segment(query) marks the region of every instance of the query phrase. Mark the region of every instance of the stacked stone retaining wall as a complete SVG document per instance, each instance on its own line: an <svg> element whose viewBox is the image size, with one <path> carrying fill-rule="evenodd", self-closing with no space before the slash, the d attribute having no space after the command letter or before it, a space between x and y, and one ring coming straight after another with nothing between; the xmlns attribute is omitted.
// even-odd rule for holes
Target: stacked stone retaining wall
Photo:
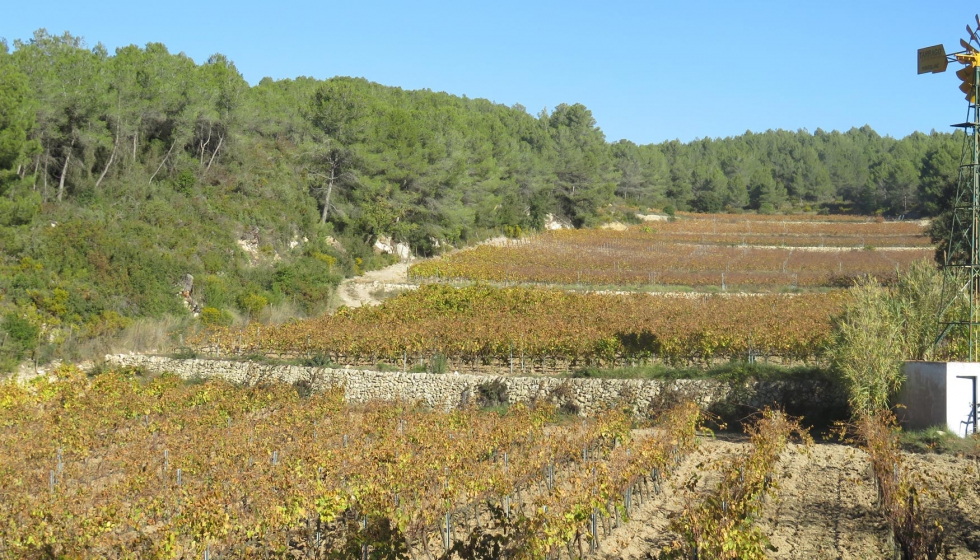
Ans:
<svg viewBox="0 0 980 560"><path fill-rule="evenodd" d="M736 384L713 380L660 380L527 377L488 375L384 372L345 368L322 368L237 361L186 359L139 355L109 355L105 359L111 366L138 367L152 373L172 373L183 378L218 378L244 385L278 381L292 384L314 391L337 387L343 388L347 402L358 403L379 400L420 401L431 407L447 409L496 398L508 404L549 401L572 413L592 415L611 405L626 404L638 412L657 408L677 400L693 399L705 407L720 410L743 410L776 404L795 414L824 414L846 407L846 398L836 384L823 380L782 380L750 381Z"/></svg>
<svg viewBox="0 0 980 560"><path fill-rule="evenodd" d="M493 356L444 356L446 370L484 376L505 374L525 376L557 376L588 367L624 367L655 364L678 365L653 356L641 360L623 355L617 355L611 358L586 358L570 359L552 356L529 358L516 355L512 358ZM405 355L399 359L387 359L369 355L353 356L337 353L328 353L323 356L338 368L375 369L382 367L401 369L431 369L433 357L429 355ZM171 354L178 354L183 350L192 350L196 356L213 360L229 359L239 361L251 355L274 360L300 360L313 358L313 354L292 352L265 353L242 348L224 349L213 346L201 346L192 348L170 348ZM777 356L752 355L751 359L756 362L783 366L813 365L813 363ZM729 363L733 356L719 356L710 358L694 357L681 361L680 365L709 367ZM743 355L735 358L748 360L751 356Z"/></svg>

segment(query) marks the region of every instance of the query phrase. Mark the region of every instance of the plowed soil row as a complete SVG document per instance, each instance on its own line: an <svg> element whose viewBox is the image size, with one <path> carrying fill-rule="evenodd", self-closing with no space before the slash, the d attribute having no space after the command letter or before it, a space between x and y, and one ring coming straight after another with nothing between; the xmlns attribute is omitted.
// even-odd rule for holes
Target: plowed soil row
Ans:
<svg viewBox="0 0 980 560"><path fill-rule="evenodd" d="M862 559L891 557L890 532L876 505L876 491L866 453L851 446L821 443L814 446L808 452L794 443L784 453L777 468L778 498L767 502L759 523L775 548L769 555L775 559ZM634 510L630 522L617 528L600 543L599 558L652 559L677 536L668 531L671 516L681 511L688 500L697 500L700 493L718 484L719 473L710 466L719 461L727 462L746 451L747 443L721 438L705 440L699 450L685 459L675 476L663 486L663 493ZM974 461L950 456L906 454L906 463L920 479L920 496L929 514L940 519L945 529L950 559L974 559L980 557L980 517L976 514L980 498L980 479Z"/></svg>

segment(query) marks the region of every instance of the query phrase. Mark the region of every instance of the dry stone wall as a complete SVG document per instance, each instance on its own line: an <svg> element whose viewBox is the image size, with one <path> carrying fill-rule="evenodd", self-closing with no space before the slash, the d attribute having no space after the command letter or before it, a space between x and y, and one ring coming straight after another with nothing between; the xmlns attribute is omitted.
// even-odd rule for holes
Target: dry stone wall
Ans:
<svg viewBox="0 0 980 560"><path fill-rule="evenodd" d="M675 365L655 357L648 357L642 362L619 354L612 358L594 359L583 358L572 359L550 356L536 358L485 356L462 357L449 355L444 357L446 370L482 376L508 375L531 376L560 376L584 367L628 367L641 363ZM353 356L331 352L323 356L338 368L375 369L385 366L398 369L430 368L433 356L416 354L393 360L369 355ZM311 358L313 354L294 352L271 352L265 353L225 352L214 346L199 346L191 348L181 346L168 349L170 353L177 354L184 350L193 350L196 356L213 360L228 359L239 361L246 359L250 355L275 360L294 360ZM807 363L778 356L766 356L755 354L754 359L761 363L785 366L807 365ZM728 363L733 358L726 356L706 358L693 358L682 364L690 366L714 366Z"/></svg>
<svg viewBox="0 0 980 560"><path fill-rule="evenodd" d="M471 403L479 403L496 398L509 404L547 400L574 414L591 415L608 406L620 403L629 405L638 412L682 399L694 399L706 408L720 406L757 408L776 403L792 411L800 409L831 409L847 402L837 387L820 380L754 381L735 386L715 380L684 380L580 379L539 376L527 377L487 375L384 372L345 368L321 368L236 361L173 358L130 354L105 356L108 364L123 367L139 367L151 373L171 373L184 378L218 378L245 385L277 381L293 384L315 391L336 387L343 388L347 402L360 403L375 400L397 400L420 401L431 407L449 409Z"/></svg>

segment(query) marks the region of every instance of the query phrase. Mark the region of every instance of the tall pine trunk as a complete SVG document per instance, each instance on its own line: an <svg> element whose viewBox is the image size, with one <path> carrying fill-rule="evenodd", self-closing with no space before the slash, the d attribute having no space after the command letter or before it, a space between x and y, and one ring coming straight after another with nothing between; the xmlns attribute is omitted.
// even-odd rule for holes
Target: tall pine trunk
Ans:
<svg viewBox="0 0 980 560"><path fill-rule="evenodd" d="M324 198L323 208L321 216L321 224L325 223L329 209L330 199L336 177L336 166L331 166L330 176L328 182L328 186L325 193Z"/></svg>
<svg viewBox="0 0 980 560"><path fill-rule="evenodd" d="M68 154L65 160L62 172L60 177L58 190L57 193L57 201L62 202L66 175L72 153L70 148Z"/></svg>

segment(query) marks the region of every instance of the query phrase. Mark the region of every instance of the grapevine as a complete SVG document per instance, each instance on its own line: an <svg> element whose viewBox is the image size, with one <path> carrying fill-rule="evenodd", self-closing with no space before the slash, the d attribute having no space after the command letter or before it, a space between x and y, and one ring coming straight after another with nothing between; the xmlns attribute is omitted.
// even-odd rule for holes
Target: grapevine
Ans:
<svg viewBox="0 0 980 560"><path fill-rule="evenodd" d="M497 282L636 286L653 285L711 286L747 288L812 287L847 285L860 276L873 275L883 282L890 282L913 261L932 258L932 246L919 222L863 222L767 221L724 215L691 217L670 222L630 227L624 231L606 230L553 230L507 244L484 245L413 265L408 274L418 280L471 280Z"/></svg>
<svg viewBox="0 0 980 560"><path fill-rule="evenodd" d="M777 486L774 478L775 468L786 445L794 434L809 447L813 442L809 435L798 423L781 412L767 409L756 423L745 428L750 435L750 451L732 464L718 464L718 468L723 469L721 482L699 502L689 504L672 522L670 528L679 534L679 538L661 553L661 558L707 558L720 560L763 559L770 544L767 537L754 522L758 517L766 497L775 495Z"/></svg>
<svg viewBox="0 0 980 560"><path fill-rule="evenodd" d="M516 557L536 557L567 543L569 534L539 508L547 503L551 513L620 500L624 492L656 467L666 477L670 461L692 447L699 418L697 408L687 404L663 416L657 436L633 440L630 418L615 408L593 419L555 425L553 408L513 406L503 414L469 408L440 413L404 403L346 405L337 390L302 398L288 384L242 388L218 380L190 386L170 376L147 379L131 373L109 373L90 378L67 367L53 380L40 378L29 385L0 383L0 523L0 557L200 558L204 556L237 557L299 554L314 558L376 554L388 557L437 557L481 533L504 539ZM486 516L507 509L503 524L510 532L496 533ZM593 467L601 473L595 481L575 475Z"/></svg>
<svg viewBox="0 0 980 560"><path fill-rule="evenodd" d="M878 504L888 523L892 536L892 544L903 560L934 560L944 552L945 530L940 518L929 519L922 507L920 492L927 487L922 480L915 480L910 472L903 464L899 441L900 432L894 414L889 411L879 411L873 414L861 414L852 428L856 433L858 442L868 453L878 493Z"/></svg>
<svg viewBox="0 0 980 560"><path fill-rule="evenodd" d="M225 355L262 353L281 356L328 355L334 363L373 364L384 362L401 365L439 354L448 357L453 369L466 370L467 366L492 361L512 364L516 374L527 365L565 359L569 365L628 362L655 359L670 363L741 359L751 356L775 356L794 361L817 361L829 340L830 318L842 305L839 292L793 295L697 295L692 297L640 294L616 295L571 293L565 291L528 288L498 288L482 285L457 288L441 285L426 285L372 307L339 310L336 314L274 326L253 324L243 329L214 328L189 341L203 351Z"/></svg>

